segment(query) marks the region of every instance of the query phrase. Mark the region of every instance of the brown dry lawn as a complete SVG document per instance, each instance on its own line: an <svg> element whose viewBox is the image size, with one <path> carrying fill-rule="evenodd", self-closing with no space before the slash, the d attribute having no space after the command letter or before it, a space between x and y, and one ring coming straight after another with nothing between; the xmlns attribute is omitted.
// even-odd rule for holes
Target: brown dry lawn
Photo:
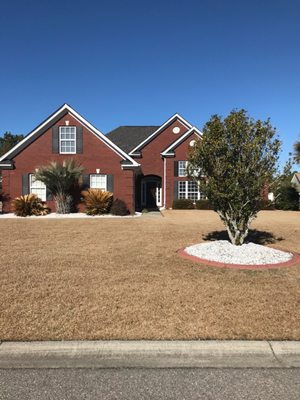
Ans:
<svg viewBox="0 0 300 400"><path fill-rule="evenodd" d="M166 211L164 218L147 216L134 219L118 219L30 220L26 219L0 220L1 241L0 266L0 340L97 339L253 339L300 339L300 266L262 271L246 271L208 267L177 257L176 249L204 240L202 236L224 228L213 211ZM300 212L266 211L260 213L253 225L255 229L270 232L275 238L274 247L300 252Z"/></svg>

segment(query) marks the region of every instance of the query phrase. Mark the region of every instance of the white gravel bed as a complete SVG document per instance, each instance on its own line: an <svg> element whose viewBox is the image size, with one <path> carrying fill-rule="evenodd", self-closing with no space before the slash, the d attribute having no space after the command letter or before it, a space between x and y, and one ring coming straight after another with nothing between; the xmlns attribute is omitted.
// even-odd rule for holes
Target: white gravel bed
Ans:
<svg viewBox="0 0 300 400"><path fill-rule="evenodd" d="M12 213L2 214L0 214L0 219L16 219L14 218L21 219L70 219L87 218L91 219L104 218L129 218L140 217L142 213L136 213L133 215L121 216L111 215L113 214L108 214L93 216L88 215L84 213L78 213L62 214L52 213L42 216L35 216L19 217Z"/></svg>
<svg viewBox="0 0 300 400"><path fill-rule="evenodd" d="M266 264L275 264L289 261L293 256L293 254L254 243L249 243L238 246L232 245L229 241L223 240L197 244L186 248L185 247L185 252L189 254L206 260L229 264L255 265Z"/></svg>

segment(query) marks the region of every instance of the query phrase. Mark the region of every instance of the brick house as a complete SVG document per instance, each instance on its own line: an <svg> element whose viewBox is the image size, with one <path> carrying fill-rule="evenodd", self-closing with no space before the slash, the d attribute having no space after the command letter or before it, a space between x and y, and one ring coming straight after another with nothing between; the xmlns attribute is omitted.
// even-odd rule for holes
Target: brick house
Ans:
<svg viewBox="0 0 300 400"><path fill-rule="evenodd" d="M36 168L52 161L61 161L68 158L75 158L84 168L83 183L85 187L97 188L112 191L115 198L123 199L131 212L145 208L170 208L174 199L181 198L189 198L195 201L201 197L196 183L187 179L185 170L188 150L195 140L201 138L201 132L178 114L174 115L160 126L121 126L105 135L96 128L72 108L68 105L64 104L26 136L22 141L0 158L0 167L2 171L3 185L3 193L8 200L12 199L22 194L35 193L53 210L54 206L51 195L43 183L35 180L33 174ZM4 203L4 211L10 211L10 200ZM80 209L80 187L75 197Z"/></svg>

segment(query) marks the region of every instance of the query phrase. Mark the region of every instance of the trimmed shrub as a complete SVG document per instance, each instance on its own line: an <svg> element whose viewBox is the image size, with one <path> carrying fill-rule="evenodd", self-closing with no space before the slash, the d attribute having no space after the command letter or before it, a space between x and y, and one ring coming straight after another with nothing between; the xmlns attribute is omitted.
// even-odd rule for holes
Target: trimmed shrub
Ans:
<svg viewBox="0 0 300 400"><path fill-rule="evenodd" d="M210 200L202 199L201 200L197 200L195 205L196 207L196 209L201 210L212 210L213 208L209 201Z"/></svg>
<svg viewBox="0 0 300 400"><path fill-rule="evenodd" d="M86 208L86 214L91 215L100 215L108 212L111 206L112 202L112 198L113 194L110 192L97 189L89 189L86 191L82 191L81 193L84 199L83 200L85 204Z"/></svg>
<svg viewBox="0 0 300 400"><path fill-rule="evenodd" d="M261 200L259 203L259 209L262 210L275 210L275 206L274 202L273 202L269 200Z"/></svg>
<svg viewBox="0 0 300 400"><path fill-rule="evenodd" d="M110 213L114 215L121 216L125 216L129 214L129 211L124 201L119 199L116 199L113 203L110 210Z"/></svg>
<svg viewBox="0 0 300 400"><path fill-rule="evenodd" d="M295 188L293 186L289 185L283 185L283 186L279 188L275 204L276 209L287 210L299 210L299 195Z"/></svg>
<svg viewBox="0 0 300 400"><path fill-rule="evenodd" d="M192 200L186 199L176 199L178 200L173 200L172 208L175 209L193 209L195 208L193 203Z"/></svg>
<svg viewBox="0 0 300 400"><path fill-rule="evenodd" d="M22 196L21 196L17 198L12 201L12 211L13 211L15 215L23 217L34 215L36 216L40 216L45 215L49 213L49 210L45 204L34 194L30 194Z"/></svg>

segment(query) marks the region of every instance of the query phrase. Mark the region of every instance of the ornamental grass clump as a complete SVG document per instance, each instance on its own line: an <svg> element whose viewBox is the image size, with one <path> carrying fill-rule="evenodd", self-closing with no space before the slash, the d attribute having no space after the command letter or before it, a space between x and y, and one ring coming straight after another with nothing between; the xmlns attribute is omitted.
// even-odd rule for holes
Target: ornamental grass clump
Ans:
<svg viewBox="0 0 300 400"><path fill-rule="evenodd" d="M47 207L35 194L30 194L18 197L12 201L12 210L16 216L25 217L34 215L35 216L41 216L46 215L49 213L49 209Z"/></svg>
<svg viewBox="0 0 300 400"><path fill-rule="evenodd" d="M81 192L86 209L86 214L91 215L101 215L109 212L112 202L113 197L113 193L105 191L98 189L90 189Z"/></svg>

